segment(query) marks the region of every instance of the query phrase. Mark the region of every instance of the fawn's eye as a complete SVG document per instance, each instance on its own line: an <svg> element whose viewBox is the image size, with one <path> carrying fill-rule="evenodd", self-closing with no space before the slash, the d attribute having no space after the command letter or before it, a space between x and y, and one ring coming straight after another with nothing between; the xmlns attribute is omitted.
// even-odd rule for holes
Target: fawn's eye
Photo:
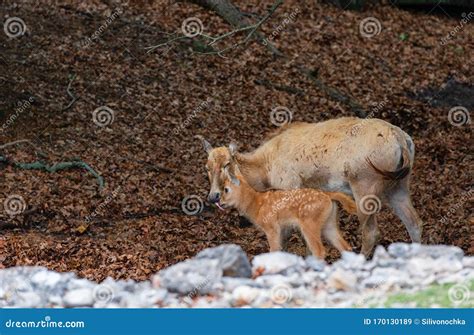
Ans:
<svg viewBox="0 0 474 335"><path fill-rule="evenodd" d="M225 193L229 193L230 192L230 188L229 187L225 187L224 190Z"/></svg>

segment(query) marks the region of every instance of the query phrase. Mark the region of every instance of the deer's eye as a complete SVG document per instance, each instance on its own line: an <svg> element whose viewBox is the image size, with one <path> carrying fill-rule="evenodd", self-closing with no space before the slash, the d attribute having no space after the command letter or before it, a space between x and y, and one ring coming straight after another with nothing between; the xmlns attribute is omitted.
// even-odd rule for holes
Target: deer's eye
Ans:
<svg viewBox="0 0 474 335"><path fill-rule="evenodd" d="M225 193L229 193L230 192L230 188L229 187L225 187L224 190Z"/></svg>

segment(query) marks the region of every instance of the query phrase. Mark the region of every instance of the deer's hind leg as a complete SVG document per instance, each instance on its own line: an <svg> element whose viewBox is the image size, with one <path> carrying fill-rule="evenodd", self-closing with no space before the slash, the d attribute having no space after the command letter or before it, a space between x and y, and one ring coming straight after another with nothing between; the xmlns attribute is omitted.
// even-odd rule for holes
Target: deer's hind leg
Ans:
<svg viewBox="0 0 474 335"><path fill-rule="evenodd" d="M412 203L412 202L409 190L409 180L408 177L397 184L387 195L389 204L396 214L401 220L405 226L413 243L421 243L422 224L423 225L422 221Z"/></svg>
<svg viewBox="0 0 474 335"><path fill-rule="evenodd" d="M362 242L361 252L366 258L369 257L380 235L375 215L381 208L382 200L382 193L384 188L383 181L377 182L351 182L351 188L357 207L357 214L361 226Z"/></svg>

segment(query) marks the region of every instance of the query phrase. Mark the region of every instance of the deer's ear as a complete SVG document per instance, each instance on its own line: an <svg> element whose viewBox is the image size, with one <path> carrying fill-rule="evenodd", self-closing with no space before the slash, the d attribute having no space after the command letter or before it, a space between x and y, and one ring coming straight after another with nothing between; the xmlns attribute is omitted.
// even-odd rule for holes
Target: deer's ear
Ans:
<svg viewBox="0 0 474 335"><path fill-rule="evenodd" d="M211 144L205 139L204 138L203 136L199 135L195 135L195 139L196 138L200 140L201 140L204 150L209 154L212 149L213 149Z"/></svg>
<svg viewBox="0 0 474 335"><path fill-rule="evenodd" d="M234 156L237 151L237 144L233 142L232 141L229 145L229 151L232 156Z"/></svg>

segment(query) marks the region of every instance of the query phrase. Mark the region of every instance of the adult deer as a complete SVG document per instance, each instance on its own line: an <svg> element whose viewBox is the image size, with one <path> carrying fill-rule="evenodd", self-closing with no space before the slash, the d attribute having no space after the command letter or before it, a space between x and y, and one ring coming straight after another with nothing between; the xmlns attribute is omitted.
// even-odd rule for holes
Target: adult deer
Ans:
<svg viewBox="0 0 474 335"><path fill-rule="evenodd" d="M362 252L366 257L371 253L379 234L375 216L383 203L388 204L404 224L413 242L420 242L422 223L412 204L409 191L409 184L414 158L414 144L410 136L399 128L379 119L363 119L346 117L318 123L292 123L275 131L259 148L250 153L237 153L235 146L212 148L209 142L200 137L208 154L207 168L211 187L208 200L218 205L226 178L225 169L242 174L249 184L258 191L277 189L315 188L335 192L342 192L354 197L357 205L357 214L361 225L362 235Z"/></svg>

